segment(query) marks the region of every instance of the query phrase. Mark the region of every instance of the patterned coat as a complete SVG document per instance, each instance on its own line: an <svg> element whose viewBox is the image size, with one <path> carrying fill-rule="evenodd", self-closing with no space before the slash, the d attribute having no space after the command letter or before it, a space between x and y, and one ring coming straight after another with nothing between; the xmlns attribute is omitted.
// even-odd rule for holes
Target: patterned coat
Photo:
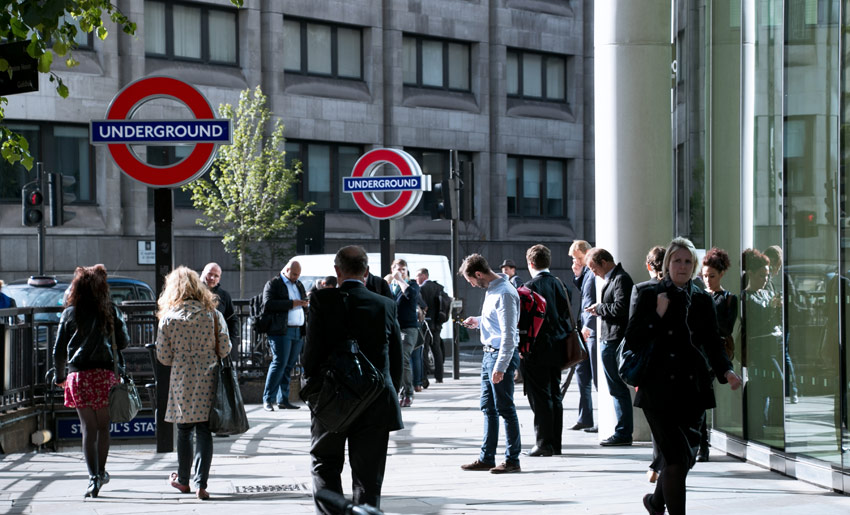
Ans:
<svg viewBox="0 0 850 515"><path fill-rule="evenodd" d="M214 375L217 357L226 357L231 349L226 322L219 311L206 311L198 301L189 300L173 308L160 320L156 346L156 354L159 361L171 368L168 402L164 418L166 422L183 423L194 423L208 421L214 395ZM214 339L214 322L212 316L218 317L218 336Z"/></svg>

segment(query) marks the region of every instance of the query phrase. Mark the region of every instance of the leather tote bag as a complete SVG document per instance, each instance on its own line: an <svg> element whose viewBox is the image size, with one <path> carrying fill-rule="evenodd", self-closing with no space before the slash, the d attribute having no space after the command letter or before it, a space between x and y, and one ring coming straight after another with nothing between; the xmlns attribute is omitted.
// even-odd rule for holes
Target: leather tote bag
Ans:
<svg viewBox="0 0 850 515"><path fill-rule="evenodd" d="M236 372L229 354L216 365L215 378L214 400L209 415L209 427L211 432L222 435L235 435L244 433L250 428L240 389ZM214 334L213 338L217 341L219 331L218 314L213 311L214 329Z"/></svg>
<svg viewBox="0 0 850 515"><path fill-rule="evenodd" d="M562 343L563 359L561 365L561 370L568 369L588 359L589 355L586 344L578 329L576 328L569 332L567 337Z"/></svg>
<svg viewBox="0 0 850 515"><path fill-rule="evenodd" d="M620 343L617 350L617 356L618 374L626 384L635 387L639 386L643 381L649 366L650 357L653 351L653 344L651 343L639 351L635 351L629 348L625 338Z"/></svg>
<svg viewBox="0 0 850 515"><path fill-rule="evenodd" d="M142 407L141 400L137 389L131 377L122 370L119 369L118 362L119 356L115 341L114 330L113 330L110 343L113 354L114 372L119 379L119 383L112 386L109 392L108 399L108 403L110 418L112 422L122 423L131 421L138 413Z"/></svg>

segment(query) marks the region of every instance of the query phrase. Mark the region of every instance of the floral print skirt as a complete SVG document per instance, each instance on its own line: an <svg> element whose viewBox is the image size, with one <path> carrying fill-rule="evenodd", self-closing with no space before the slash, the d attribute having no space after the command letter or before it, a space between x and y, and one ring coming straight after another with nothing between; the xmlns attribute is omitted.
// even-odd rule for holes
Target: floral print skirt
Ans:
<svg viewBox="0 0 850 515"><path fill-rule="evenodd" d="M71 408L90 408L97 410L108 407L108 397L111 387L119 382L113 370L99 369L91 369L71 373L67 376L64 394L64 406Z"/></svg>

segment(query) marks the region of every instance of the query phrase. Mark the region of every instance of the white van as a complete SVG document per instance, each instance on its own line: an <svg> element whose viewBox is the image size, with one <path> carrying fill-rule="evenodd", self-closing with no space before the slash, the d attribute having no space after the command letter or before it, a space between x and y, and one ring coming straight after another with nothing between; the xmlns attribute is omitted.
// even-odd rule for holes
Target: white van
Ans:
<svg viewBox="0 0 850 515"><path fill-rule="evenodd" d="M415 274L418 269L425 268L429 270L429 279L437 282L443 286L448 295L454 298L450 265L447 257L442 255L417 254L405 253L396 253L394 257L406 260L411 278L415 280ZM301 255L291 258L298 261L302 268L300 280L308 291L317 281L335 273L333 266L335 254L318 254L314 255ZM368 260L370 271L374 274L380 276L381 266L381 253L368 253ZM445 323L442 328L440 338L452 340L453 335L453 323Z"/></svg>

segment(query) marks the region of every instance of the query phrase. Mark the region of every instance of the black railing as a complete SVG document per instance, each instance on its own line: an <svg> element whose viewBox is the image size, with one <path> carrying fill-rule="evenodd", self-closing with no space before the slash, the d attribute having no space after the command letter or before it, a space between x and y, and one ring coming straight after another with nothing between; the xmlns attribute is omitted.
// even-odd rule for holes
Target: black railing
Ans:
<svg viewBox="0 0 850 515"><path fill-rule="evenodd" d="M48 374L53 368L53 350L61 307L40 308L25 307L0 310L0 355L2 359L0 370L0 413L19 408L39 404L53 405L55 400L61 406L61 389L52 388L52 374ZM120 307L124 315L131 341L127 349L123 351L127 369L138 385L153 381L153 370L152 355L145 345L155 343L158 324L155 313L156 306L154 301L125 301ZM241 380L264 377L271 359L266 336L255 333L250 323L247 300L234 300L239 329L232 353Z"/></svg>

